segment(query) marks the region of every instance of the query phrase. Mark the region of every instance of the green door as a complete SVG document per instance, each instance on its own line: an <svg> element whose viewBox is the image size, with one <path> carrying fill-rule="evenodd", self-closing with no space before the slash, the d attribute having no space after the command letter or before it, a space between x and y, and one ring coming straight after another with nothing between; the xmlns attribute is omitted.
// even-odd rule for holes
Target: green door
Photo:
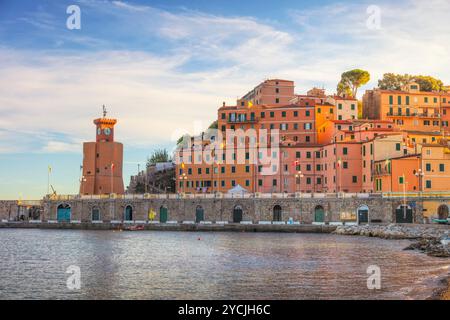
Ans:
<svg viewBox="0 0 450 320"><path fill-rule="evenodd" d="M199 222L204 221L204 211L202 207L200 206L196 208L196 218L195 222L197 223L201 223Z"/></svg>
<svg viewBox="0 0 450 320"><path fill-rule="evenodd" d="M317 222L324 222L324 211L323 207L320 206L315 208L315 212L314 221Z"/></svg>
<svg viewBox="0 0 450 320"><path fill-rule="evenodd" d="M131 206L127 206L125 210L124 220L127 221L131 221L133 220L133 216L132 212L133 210Z"/></svg>
<svg viewBox="0 0 450 320"><path fill-rule="evenodd" d="M165 207L160 207L160 223L166 223L168 219L168 209Z"/></svg>
<svg viewBox="0 0 450 320"><path fill-rule="evenodd" d="M405 209L402 205L400 208L396 209L396 222L399 223L413 223L413 211L411 208L407 207L405 211Z"/></svg>
<svg viewBox="0 0 450 320"><path fill-rule="evenodd" d="M240 223L242 221L243 213L242 208L239 206L238 206L234 208L233 213L233 222L236 223Z"/></svg>
<svg viewBox="0 0 450 320"><path fill-rule="evenodd" d="M66 205L59 205L57 209L57 220L60 222L69 222L71 219L71 210L70 206Z"/></svg>

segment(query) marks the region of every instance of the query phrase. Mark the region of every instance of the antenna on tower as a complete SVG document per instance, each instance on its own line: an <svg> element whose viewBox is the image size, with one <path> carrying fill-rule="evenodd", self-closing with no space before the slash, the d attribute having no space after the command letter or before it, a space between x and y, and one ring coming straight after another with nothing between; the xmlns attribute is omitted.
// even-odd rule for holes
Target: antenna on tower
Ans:
<svg viewBox="0 0 450 320"><path fill-rule="evenodd" d="M107 111L105 105L103 105L103 118L105 118L107 113Z"/></svg>

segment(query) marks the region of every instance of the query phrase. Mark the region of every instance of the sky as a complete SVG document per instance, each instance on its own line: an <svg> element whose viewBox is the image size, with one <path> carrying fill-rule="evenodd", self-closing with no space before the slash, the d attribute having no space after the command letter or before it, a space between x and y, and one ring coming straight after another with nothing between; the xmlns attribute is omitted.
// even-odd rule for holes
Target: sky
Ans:
<svg viewBox="0 0 450 320"><path fill-rule="evenodd" d="M41 199L47 191L47 167L52 166L51 183L59 194L73 194L78 193L83 142L96 140L93 119L100 117L103 103L107 106L109 116L119 119L115 131L115 140L124 143L124 183L128 186L129 178L155 149L164 148L172 151L176 141L183 133L195 133L205 128L217 118L217 110L224 100L229 106L264 79L282 78L296 81L296 93L304 93L313 86L324 87L330 95L334 92L342 72L356 68L370 71L371 81L359 90L359 95L377 85L377 81L386 72L432 75L450 85L450 18L450 0L352 1L313 1L291 0L265 1L249 0L129 1L87 0L0 0L0 199ZM80 29L68 29L66 23L71 14L65 11L71 4L80 7Z"/></svg>

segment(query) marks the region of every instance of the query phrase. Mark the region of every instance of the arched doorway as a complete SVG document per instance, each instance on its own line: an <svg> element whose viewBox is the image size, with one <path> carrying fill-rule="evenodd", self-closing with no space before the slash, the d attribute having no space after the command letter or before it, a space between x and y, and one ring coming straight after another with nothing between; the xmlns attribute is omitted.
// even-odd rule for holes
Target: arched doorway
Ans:
<svg viewBox="0 0 450 320"><path fill-rule="evenodd" d="M280 205L275 205L273 208L273 221L282 221L282 209Z"/></svg>
<svg viewBox="0 0 450 320"><path fill-rule="evenodd" d="M100 221L100 210L97 208L93 208L91 214L91 220L94 221Z"/></svg>
<svg viewBox="0 0 450 320"><path fill-rule="evenodd" d="M71 220L71 209L70 205L66 204L60 204L57 208L57 221L60 222L67 222Z"/></svg>
<svg viewBox="0 0 450 320"><path fill-rule="evenodd" d="M197 223L201 223L199 222L204 221L204 208L203 210L202 206L197 206L196 211L195 222Z"/></svg>
<svg viewBox="0 0 450 320"><path fill-rule="evenodd" d="M133 209L131 205L127 205L125 209L124 216L124 220L127 221L132 221L133 219Z"/></svg>
<svg viewBox="0 0 450 320"><path fill-rule="evenodd" d="M243 215L243 211L241 206L235 206L233 210L233 222L236 223L240 223L242 220Z"/></svg>
<svg viewBox="0 0 450 320"><path fill-rule="evenodd" d="M166 223L168 220L168 208L164 206L161 206L160 209L160 213L159 211L160 217L160 223Z"/></svg>
<svg viewBox="0 0 450 320"><path fill-rule="evenodd" d="M325 213L324 208L320 205L319 205L315 207L314 212L314 221L317 222L324 222L325 218Z"/></svg>
<svg viewBox="0 0 450 320"><path fill-rule="evenodd" d="M399 223L413 223L413 212L412 208L408 205L399 205L395 211L396 217L396 222Z"/></svg>
<svg viewBox="0 0 450 320"><path fill-rule="evenodd" d="M369 209L367 205L361 205L357 210L357 215L358 223L368 223L369 221Z"/></svg>
<svg viewBox="0 0 450 320"><path fill-rule="evenodd" d="M443 220L448 219L449 215L449 207L447 205L443 204L438 207L438 219Z"/></svg>

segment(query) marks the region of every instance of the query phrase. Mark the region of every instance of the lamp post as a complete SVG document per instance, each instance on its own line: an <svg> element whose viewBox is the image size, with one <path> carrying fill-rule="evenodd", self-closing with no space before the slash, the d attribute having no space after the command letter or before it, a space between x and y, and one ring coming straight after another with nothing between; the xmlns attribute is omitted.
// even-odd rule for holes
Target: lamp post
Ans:
<svg viewBox="0 0 450 320"><path fill-rule="evenodd" d="M418 177L419 188L419 192L422 192L422 179L424 175L424 174L421 168L419 168L415 174L416 177Z"/></svg>
<svg viewBox="0 0 450 320"><path fill-rule="evenodd" d="M296 181L296 186L299 185L299 189L301 193L301 178L305 177L300 169L295 175ZM302 216L302 205L301 196L300 199L300 219Z"/></svg>
<svg viewBox="0 0 450 320"><path fill-rule="evenodd" d="M186 173L183 173L179 178L182 183L182 193L185 193L185 185L187 178Z"/></svg>

